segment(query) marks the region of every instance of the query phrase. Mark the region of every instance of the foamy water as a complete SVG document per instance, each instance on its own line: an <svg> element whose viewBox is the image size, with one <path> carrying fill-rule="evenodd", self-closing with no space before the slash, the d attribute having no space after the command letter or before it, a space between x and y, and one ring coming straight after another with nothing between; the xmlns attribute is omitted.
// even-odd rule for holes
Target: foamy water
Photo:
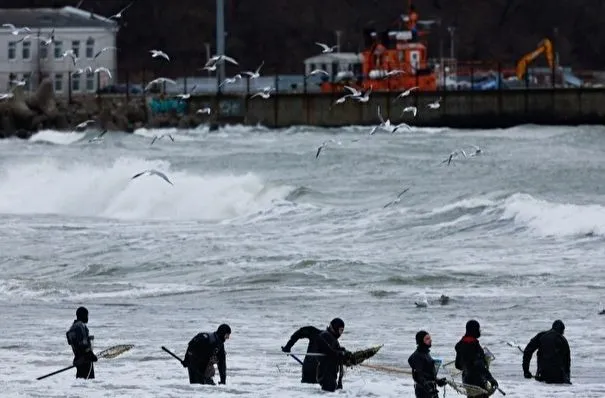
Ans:
<svg viewBox="0 0 605 398"><path fill-rule="evenodd" d="M137 130L133 135L108 133L101 142L88 143L96 132L76 133L41 132L27 141L5 140L0 144L0 305L4 319L0 341L0 383L5 397L169 397L198 396L305 397L322 395L315 386L301 385L299 364L279 351L294 330L308 323L322 328L336 315L347 322L341 343L350 350L385 344L370 363L406 368L416 331L426 328L433 336L433 355L451 361L467 320L474 317L482 323L482 341L496 356L491 370L509 397L605 397L602 325L605 317L597 315L604 298L605 193L600 182L605 169L603 127L519 127L502 130L417 129L400 135L380 134L367 138L368 128L321 129L300 127L273 131L260 127L231 126L212 133L203 127L191 130ZM521 353L505 344L510 340L523 344L558 318L563 319L572 351L572 386L547 386L522 378ZM181 356L190 338L200 331L211 331L225 321L234 328L228 345L228 386L189 386L186 370L159 348L164 344ZM71 370L38 382L35 378L72 363L64 335L79 304L88 306L97 351L114 344L131 343L136 347L116 359L98 361L95 381L76 381ZM348 370L340 397L414 397L411 378L358 367ZM479 145L485 153L447 166L440 163L452 151L464 145ZM152 167L168 175L174 186L155 176L130 177ZM326 147L315 160L316 147L329 138L343 144ZM384 208L406 186L412 186L399 203ZM447 307L436 304L441 293L452 297ZM154 135L172 134L176 142L165 138L150 145ZM428 308L415 308L414 301L429 300ZM301 341L294 350L303 352L307 344Z"/></svg>

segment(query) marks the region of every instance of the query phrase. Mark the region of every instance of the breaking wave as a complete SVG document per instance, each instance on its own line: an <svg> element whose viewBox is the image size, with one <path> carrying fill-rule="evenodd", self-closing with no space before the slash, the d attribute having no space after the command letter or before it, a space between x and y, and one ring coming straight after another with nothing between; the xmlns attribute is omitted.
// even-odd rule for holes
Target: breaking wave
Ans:
<svg viewBox="0 0 605 398"><path fill-rule="evenodd" d="M5 164L0 171L0 213L11 214L55 214L126 219L222 220L249 214L270 207L274 200L283 200L296 189L286 185L274 186L266 183L253 172L241 175L219 174L199 174L188 171L172 170L168 161L121 158L109 165L103 165L84 162L68 163L49 158L20 164ZM146 176L131 181L131 176L143 170L153 168L165 172L173 182L173 187L155 176Z"/></svg>

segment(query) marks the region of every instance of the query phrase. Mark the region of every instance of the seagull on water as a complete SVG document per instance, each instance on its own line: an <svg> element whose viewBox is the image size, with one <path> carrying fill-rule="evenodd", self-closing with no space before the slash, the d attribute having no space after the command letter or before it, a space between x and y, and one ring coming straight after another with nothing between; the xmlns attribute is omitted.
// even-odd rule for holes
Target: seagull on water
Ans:
<svg viewBox="0 0 605 398"><path fill-rule="evenodd" d="M331 47L323 43L317 42L315 42L315 44L323 48L322 53L332 53L337 47L338 49L338 45L333 46Z"/></svg>
<svg viewBox="0 0 605 398"><path fill-rule="evenodd" d="M415 306L419 308L427 308L429 304L427 299L425 296L421 301L417 302L414 302Z"/></svg>
<svg viewBox="0 0 605 398"><path fill-rule="evenodd" d="M410 188L409 186L408 188L406 188L397 195L397 198L383 206L383 208L386 208L392 205L396 204L400 202L401 198Z"/></svg>
<svg viewBox="0 0 605 398"><path fill-rule="evenodd" d="M152 140L150 144L150 146L157 140L159 140L165 137L169 137L173 143L175 141L172 135L170 134L162 134L160 135L155 135Z"/></svg>
<svg viewBox="0 0 605 398"><path fill-rule="evenodd" d="M260 70L263 66L264 64L264 60L256 70L257 71L253 72L247 71L241 73L246 74L249 76L249 79L255 79L260 77ZM238 76L237 74L236 76Z"/></svg>
<svg viewBox="0 0 605 398"><path fill-rule="evenodd" d="M325 147L330 143L334 143L340 145L342 143L333 139L331 139L322 143L318 148L316 154L316 159L319 157L320 153L324 147Z"/></svg>
<svg viewBox="0 0 605 398"><path fill-rule="evenodd" d="M168 55L164 52L160 50L154 50L156 49L150 50L150 52L152 54L152 58L161 57L167 60L168 61L170 61L170 59Z"/></svg>
<svg viewBox="0 0 605 398"><path fill-rule="evenodd" d="M165 174L154 169L149 169L134 175L131 179L132 180L144 175L154 175L158 176L167 182L171 185L174 185L168 178Z"/></svg>

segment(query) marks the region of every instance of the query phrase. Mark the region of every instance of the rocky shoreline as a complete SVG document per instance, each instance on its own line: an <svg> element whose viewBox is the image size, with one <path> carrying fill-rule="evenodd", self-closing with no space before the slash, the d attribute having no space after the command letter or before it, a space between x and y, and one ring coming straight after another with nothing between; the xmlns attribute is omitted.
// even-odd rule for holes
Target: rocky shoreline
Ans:
<svg viewBox="0 0 605 398"><path fill-rule="evenodd" d="M67 98L55 96L51 79L44 79L39 85L37 90L29 96L25 94L22 87L14 87L8 97L0 100L0 138L18 137L24 139L28 139L37 132L44 129L49 129L67 132L77 130L76 126L88 120L93 120L97 122L87 128L114 131L131 132L138 128L171 127L188 128L211 122L212 115L193 113L187 103L185 113L180 109L155 112L150 108L149 98L141 95L101 95L87 94L73 95L70 102Z"/></svg>

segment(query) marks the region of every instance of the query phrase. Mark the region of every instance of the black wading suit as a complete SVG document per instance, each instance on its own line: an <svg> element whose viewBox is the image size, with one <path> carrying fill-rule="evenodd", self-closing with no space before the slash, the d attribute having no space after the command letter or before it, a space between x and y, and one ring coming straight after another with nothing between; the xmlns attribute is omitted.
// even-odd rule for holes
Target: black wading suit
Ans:
<svg viewBox="0 0 605 398"><path fill-rule="evenodd" d="M91 379L95 378L93 362L97 361L97 356L93 353L91 341L94 337L89 335L89 331L86 325L88 321L88 312L86 308L80 307L76 312L77 319L72 324L66 335L68 344L71 346L74 356L73 363L76 367L76 378Z"/></svg>
<svg viewBox="0 0 605 398"><path fill-rule="evenodd" d="M485 353L478 340L480 334L479 323L475 321L468 321L465 336L456 344L455 348L456 354L455 367L462 371L462 379L463 383L480 387L487 390L487 381L491 384L492 388L496 388L498 384L489 371L486 358Z"/></svg>
<svg viewBox="0 0 605 398"><path fill-rule="evenodd" d="M199 333L189 342L183 365L188 368L189 378L190 384L206 384L215 385L213 378L214 374L214 362L217 361L220 378L220 384L226 384L226 362L224 346L224 336L219 336L217 332L212 333Z"/></svg>
<svg viewBox="0 0 605 398"><path fill-rule="evenodd" d="M437 385L441 386L445 385L445 378L437 379L437 374L434 361L430 354L430 349L422 340L426 334L422 335L420 331L416 338L418 345L416 351L408 358L408 362L412 370L412 376L415 383L415 394L416 398L438 398L439 396Z"/></svg>
<svg viewBox="0 0 605 398"><path fill-rule="evenodd" d="M286 345L281 349L285 352L290 352L292 347L294 346L299 339L303 339L305 338L309 340L308 346L306 352L309 353L317 353L318 350L316 340L321 332L321 330L313 326L305 326L297 330L290 338ZM317 383L317 375L318 357L308 355L303 359L302 372L302 377L301 382L315 384Z"/></svg>
<svg viewBox="0 0 605 398"><path fill-rule="evenodd" d="M559 320L554 322L551 330L541 332L532 338L524 350L522 366L525 378L531 378L532 376L529 370L530 362L533 354L537 349L537 372L534 379L547 383L564 383L571 384L570 377L570 365L571 365L569 344L563 334L565 328L563 322Z"/></svg>

